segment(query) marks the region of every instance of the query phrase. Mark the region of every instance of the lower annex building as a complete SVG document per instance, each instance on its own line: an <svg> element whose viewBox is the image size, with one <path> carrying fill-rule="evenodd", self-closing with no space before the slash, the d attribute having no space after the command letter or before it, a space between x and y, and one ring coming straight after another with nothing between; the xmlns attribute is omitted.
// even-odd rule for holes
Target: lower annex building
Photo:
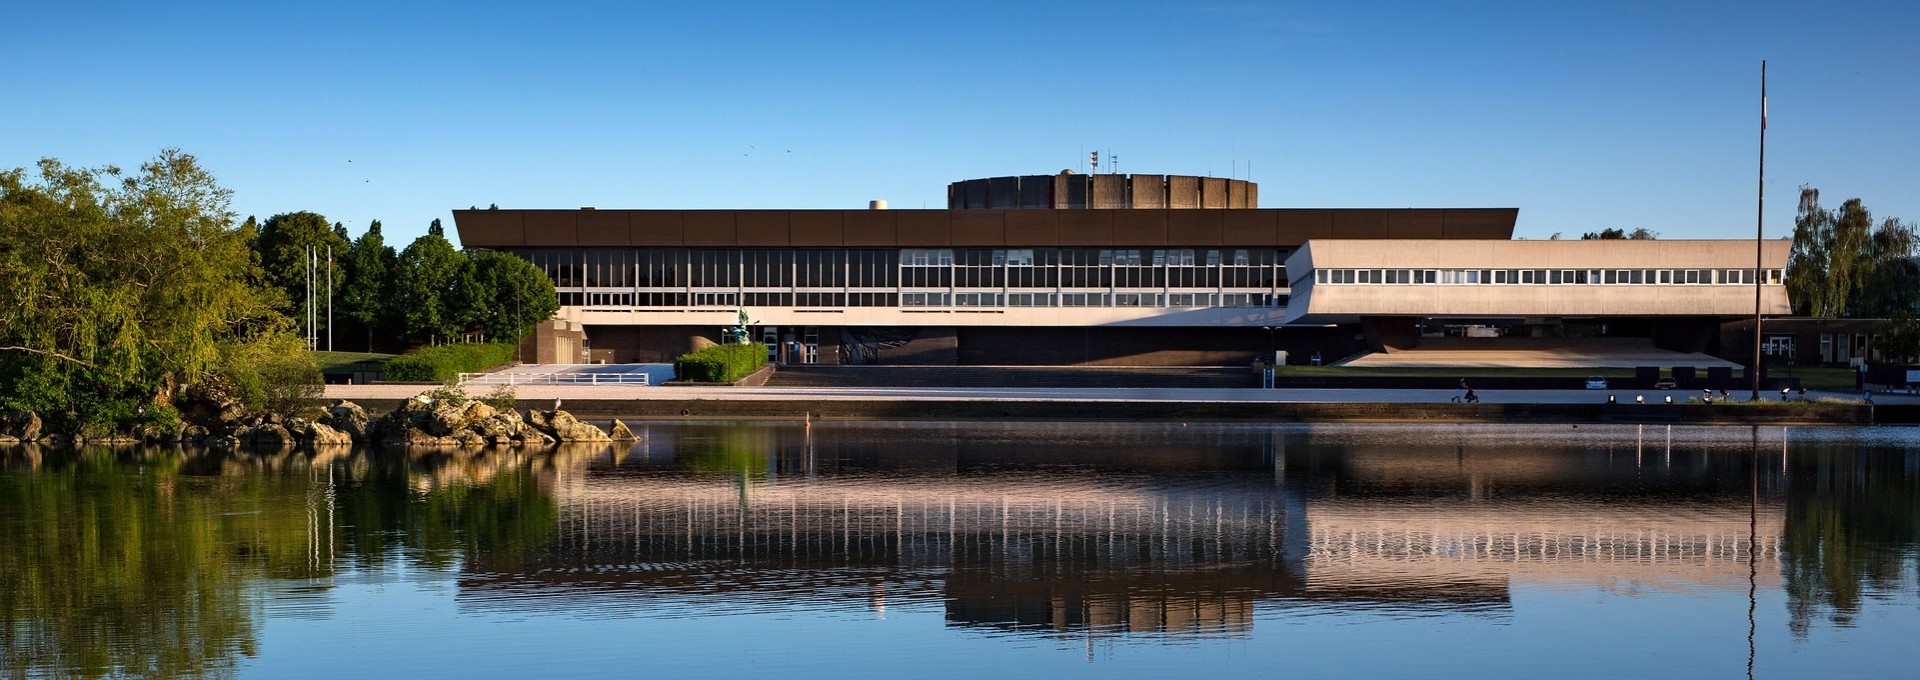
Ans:
<svg viewBox="0 0 1920 680"><path fill-rule="evenodd" d="M1550 334L1610 316L1642 321L1611 325L1615 332L1646 332L1646 311L1687 318L1687 328L1714 329L1730 309L1580 308L1556 315L1551 302L1568 299L1573 286L1621 285L1607 279L1629 257L1647 290L1694 286L1665 296L1684 301L1701 286L1740 286L1733 253L1744 247L1751 315L1753 242L1694 241L1689 249L1653 248L1609 255L1578 242L1511 241L1517 208L1281 209L1252 207L1258 188L1245 180L1159 175L1058 174L959 181L950 186L948 210L458 210L453 213L462 245L511 253L541 267L555 282L562 309L533 342L540 363L660 363L723 338L728 328L743 324L778 363L847 364L1188 366L1239 365L1285 350L1293 363L1383 349L1386 339L1445 332L1466 324L1502 325L1528 334ZM1378 275L1382 286L1373 295L1441 300L1537 298L1538 304L1506 312L1484 305L1454 315L1456 305L1337 308L1364 299L1323 292ZM1336 271L1310 242L1374 244L1359 250L1383 258L1364 267L1344 254ZM1444 275L1394 259L1431 246L1455 254ZM1642 270L1681 270L1680 283L1651 283ZM1717 339L1692 333L1674 342L1693 352ZM1584 249L1592 263L1549 254L1551 246ZM1522 254L1485 246L1490 243L1540 245ZM1657 263L1668 252L1686 262Z"/></svg>

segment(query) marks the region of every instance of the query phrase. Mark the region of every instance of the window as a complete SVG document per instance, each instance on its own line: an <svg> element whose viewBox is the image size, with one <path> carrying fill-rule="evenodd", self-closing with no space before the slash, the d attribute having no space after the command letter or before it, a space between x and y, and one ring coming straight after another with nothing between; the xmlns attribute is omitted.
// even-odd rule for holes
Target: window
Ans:
<svg viewBox="0 0 1920 680"><path fill-rule="evenodd" d="M1034 265L1034 251L1031 249L1012 249L1005 251L1005 258L1007 266L1012 266L1029 267Z"/></svg>
<svg viewBox="0 0 1920 680"><path fill-rule="evenodd" d="M951 266L953 262L953 251L949 249L907 249L902 251L902 265L907 266L916 266L920 267L933 266Z"/></svg>

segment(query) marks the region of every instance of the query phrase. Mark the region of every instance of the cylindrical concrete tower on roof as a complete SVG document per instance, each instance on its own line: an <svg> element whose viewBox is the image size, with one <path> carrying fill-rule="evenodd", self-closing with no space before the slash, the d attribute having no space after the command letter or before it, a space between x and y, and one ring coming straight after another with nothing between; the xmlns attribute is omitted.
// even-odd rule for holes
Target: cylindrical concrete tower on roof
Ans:
<svg viewBox="0 0 1920 680"><path fill-rule="evenodd" d="M949 184L948 209L1136 209L1258 208L1257 184L1246 180L1179 175L1123 174L1082 175L1064 171L1056 175L1010 176L960 181Z"/></svg>

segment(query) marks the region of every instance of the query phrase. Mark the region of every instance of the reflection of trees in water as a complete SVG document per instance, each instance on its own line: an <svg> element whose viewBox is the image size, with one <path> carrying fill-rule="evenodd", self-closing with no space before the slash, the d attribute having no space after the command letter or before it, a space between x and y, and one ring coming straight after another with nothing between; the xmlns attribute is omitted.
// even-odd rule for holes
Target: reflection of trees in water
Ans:
<svg viewBox="0 0 1920 680"><path fill-rule="evenodd" d="M1908 577L1920 578L1920 561L1915 548L1920 529L1920 454L1910 450L1846 445L1820 444L1796 448L1790 459L1784 566L1792 630L1798 635L1806 634L1812 620L1823 613L1837 625L1850 625L1864 602L1878 593L1920 589L1920 584L1906 583Z"/></svg>
<svg viewBox="0 0 1920 680"><path fill-rule="evenodd" d="M536 549L552 537L556 515L548 474L564 454L532 454L492 449L472 452L440 451L413 453L357 454L344 465L351 472L351 481L337 486L341 549L360 566L377 567L403 555L414 563L433 568L446 568L484 556L508 560Z"/></svg>
<svg viewBox="0 0 1920 680"><path fill-rule="evenodd" d="M339 565L345 568L376 565L403 548L424 562L444 564L482 552L504 555L530 551L551 537L556 511L536 472L551 459L449 457L443 460L361 452L229 454L171 449L57 451L34 447L0 453L0 631L0 666L9 675L200 677L232 674L240 657L253 655L266 582L292 580L324 587Z"/></svg>
<svg viewBox="0 0 1920 680"><path fill-rule="evenodd" d="M193 677L231 672L237 656L254 653L257 604L248 594L247 580L271 575L316 576L325 572L308 561L308 526L303 512L287 512L282 499L301 497L305 479L254 475L193 477L181 474L182 458L169 452L136 458L103 449L59 456L43 453L37 472L0 474L0 619L7 633L3 654L8 672L16 678L49 671L80 676Z"/></svg>

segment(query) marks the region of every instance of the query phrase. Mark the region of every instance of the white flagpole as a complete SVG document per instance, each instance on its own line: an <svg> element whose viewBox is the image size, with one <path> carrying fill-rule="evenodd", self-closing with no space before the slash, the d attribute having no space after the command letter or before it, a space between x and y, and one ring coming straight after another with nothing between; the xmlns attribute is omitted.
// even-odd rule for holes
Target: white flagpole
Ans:
<svg viewBox="0 0 1920 680"><path fill-rule="evenodd" d="M1761 110L1759 140L1759 162L1756 219L1756 265L1754 270L1755 292L1754 362L1752 372L1752 393L1749 400L1757 401L1760 397L1760 378L1762 362L1762 293L1765 276L1763 255L1764 245L1764 179L1765 143L1767 122L1766 85L1766 61L1763 59L1761 73Z"/></svg>

